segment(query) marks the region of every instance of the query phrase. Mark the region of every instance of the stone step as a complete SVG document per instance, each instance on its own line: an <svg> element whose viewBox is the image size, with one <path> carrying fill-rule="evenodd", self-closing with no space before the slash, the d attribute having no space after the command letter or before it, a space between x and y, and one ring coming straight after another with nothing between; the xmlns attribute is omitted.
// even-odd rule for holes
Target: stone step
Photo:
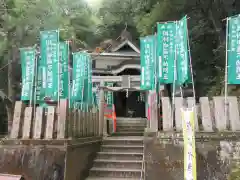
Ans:
<svg viewBox="0 0 240 180"><path fill-rule="evenodd" d="M128 168L100 168L94 167L89 170L91 171L99 171L114 172L142 172L142 169L136 168L138 169Z"/></svg>
<svg viewBox="0 0 240 180"><path fill-rule="evenodd" d="M140 145L130 145L132 144L128 145L127 144L125 145L102 145L101 149L103 153L104 152L128 152L139 153L143 152L143 145L139 144Z"/></svg>
<svg viewBox="0 0 240 180"><path fill-rule="evenodd" d="M140 178L142 173L142 169L125 168L98 168L94 167L90 169L90 178L91 176L104 177L112 177L117 178L115 177L126 178Z"/></svg>
<svg viewBox="0 0 240 180"><path fill-rule="evenodd" d="M144 132L145 128L128 128L130 127L122 128L118 128L117 126L116 131L117 132L127 132L131 131L138 132Z"/></svg>
<svg viewBox="0 0 240 180"><path fill-rule="evenodd" d="M122 168L137 169L141 169L142 167L142 165L143 161L141 160L119 160L103 159L96 159L94 162L94 166L92 167L108 168Z"/></svg>
<svg viewBox="0 0 240 180"><path fill-rule="evenodd" d="M146 121L147 119L148 118L143 118L139 117L141 118L135 117L117 117L116 119L120 121Z"/></svg>
<svg viewBox="0 0 240 180"><path fill-rule="evenodd" d="M94 162L106 162L110 163L114 162L125 163L141 163L144 161L140 160L121 160L107 159L95 159Z"/></svg>
<svg viewBox="0 0 240 180"><path fill-rule="evenodd" d="M136 153L132 152L98 152L97 155L97 159L101 159L116 160L142 160L143 158L143 153L141 152Z"/></svg>
<svg viewBox="0 0 240 180"><path fill-rule="evenodd" d="M134 129L128 128L122 128L122 129L117 127L116 132L130 132L128 131L133 132L140 132L140 133L144 132L145 128L141 129L136 129L132 128Z"/></svg>
<svg viewBox="0 0 240 180"><path fill-rule="evenodd" d="M126 178L112 178L114 177L110 178L112 177L108 178L104 177L103 178L99 177L89 177L85 180L126 180ZM139 178L128 178L128 180L139 180Z"/></svg>
<svg viewBox="0 0 240 180"><path fill-rule="evenodd" d="M133 148L137 148L140 149L138 148L143 149L144 146L142 145L102 145L103 148L128 148L126 149Z"/></svg>
<svg viewBox="0 0 240 180"><path fill-rule="evenodd" d="M102 140L107 141L116 141L114 140L121 141L125 140L134 141L143 141L144 138L141 136L126 136L122 137L106 137Z"/></svg>
<svg viewBox="0 0 240 180"><path fill-rule="evenodd" d="M118 126L117 124L116 129L118 131L144 131L146 127L147 126L129 126L131 125L127 126Z"/></svg>
<svg viewBox="0 0 240 180"><path fill-rule="evenodd" d="M115 136L143 136L144 135L144 131L118 131L112 134L110 135Z"/></svg>
<svg viewBox="0 0 240 180"><path fill-rule="evenodd" d="M105 145L143 145L143 137L139 136L114 136L110 137L104 138L102 144Z"/></svg>
<svg viewBox="0 0 240 180"><path fill-rule="evenodd" d="M116 124L117 127L136 127L134 128L141 127L146 127L146 123L124 123L120 122L122 123L118 122Z"/></svg>

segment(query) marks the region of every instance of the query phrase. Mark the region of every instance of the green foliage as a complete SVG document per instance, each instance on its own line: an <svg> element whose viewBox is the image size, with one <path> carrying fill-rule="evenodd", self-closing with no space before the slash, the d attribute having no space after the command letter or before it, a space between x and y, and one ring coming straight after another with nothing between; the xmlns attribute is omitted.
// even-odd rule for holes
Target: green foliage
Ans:
<svg viewBox="0 0 240 180"><path fill-rule="evenodd" d="M60 29L60 35L62 40L66 40L71 39L75 41L77 46L81 47L88 46L87 43L89 41L89 37L93 37L95 29L94 23L92 19L92 14L85 1L73 0L71 2L64 0L53 1L51 0L3 0L0 4L0 20L1 24L0 29L0 59L2 64L7 63L11 58L15 62L19 62L18 49L21 47L32 46L39 43L39 37L40 31L45 30ZM13 63L13 65L17 63Z"/></svg>
<svg viewBox="0 0 240 180"><path fill-rule="evenodd" d="M61 28L61 39L72 39L75 43L76 48L86 47L91 48L95 47L97 43L109 38L114 39L118 37L127 24L127 30L131 32L134 40L138 43L139 37L151 34L156 32L156 23L171 20L178 20L187 14L189 16L188 25L193 66L197 93L199 96L208 95L217 95L223 93L223 89L225 52L225 23L222 19L240 12L240 4L235 0L224 1L222 0L209 1L195 0L102 0L97 3L91 4L91 8L87 5L85 0L70 0L72 1L62 0L55 1L49 0L1 0L0 5L0 64L4 64L11 59L15 62L19 61L18 52L18 47L31 46L39 43L39 31ZM236 94L240 91L235 87L231 87L229 91ZM6 78L7 73L4 71L0 71L0 77ZM13 76L18 82L20 74L13 73ZM19 69L19 65L13 62L13 66Z"/></svg>
<svg viewBox="0 0 240 180"><path fill-rule="evenodd" d="M218 95L223 93L224 82L225 56L225 23L222 19L240 12L240 4L235 0L226 1L220 0L211 1L193 0L124 0L122 4L119 0L108 1L104 0L100 12L102 19L102 24L99 29L101 36L114 38L118 36L120 32L118 31L124 29L124 24L127 23L131 28L130 30L135 38L140 34L140 36L145 36L156 32L156 23L164 21L178 20L187 14L189 16L188 25L192 60L194 73L194 79L198 96L213 95ZM239 92L233 87L235 93ZM229 94L233 94L232 89Z"/></svg>

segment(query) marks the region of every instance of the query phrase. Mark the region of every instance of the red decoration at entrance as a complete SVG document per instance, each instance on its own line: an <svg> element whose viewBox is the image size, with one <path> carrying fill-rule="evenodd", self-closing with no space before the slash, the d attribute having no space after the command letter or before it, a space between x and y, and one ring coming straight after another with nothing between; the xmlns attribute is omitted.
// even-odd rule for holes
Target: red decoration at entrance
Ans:
<svg viewBox="0 0 240 180"><path fill-rule="evenodd" d="M109 108L106 103L104 106L104 116L109 119L112 119L113 121L113 131L116 132L116 123L117 125L116 121L116 117L115 106L113 103L111 108Z"/></svg>
<svg viewBox="0 0 240 180"><path fill-rule="evenodd" d="M113 103L113 110L112 114L113 124L113 129L115 133L116 131L116 127L117 123L116 122L116 117L115 106Z"/></svg>

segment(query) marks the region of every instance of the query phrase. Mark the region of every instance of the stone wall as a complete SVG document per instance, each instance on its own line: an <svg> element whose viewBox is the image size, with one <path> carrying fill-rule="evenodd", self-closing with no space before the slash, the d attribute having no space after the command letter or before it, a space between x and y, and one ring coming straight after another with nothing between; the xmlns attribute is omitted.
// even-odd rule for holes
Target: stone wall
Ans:
<svg viewBox="0 0 240 180"><path fill-rule="evenodd" d="M67 154L66 169L65 180L84 180L88 175L89 170L92 166L93 160L94 160L96 156L96 152L100 151L100 139L95 138L95 139L90 140L88 139L87 138L85 142L74 145L67 148Z"/></svg>
<svg viewBox="0 0 240 180"><path fill-rule="evenodd" d="M183 141L181 140L177 141L173 140L162 140L161 138L151 137L145 137L144 143L145 145L144 149L145 163L145 180L159 180L160 178L166 180L184 180L184 162ZM230 159L223 161L222 149L222 141L211 141L207 142L196 142L197 175L197 179L210 179L227 180L227 176L230 170L231 166L231 161ZM233 156L229 150L228 156Z"/></svg>
<svg viewBox="0 0 240 180"><path fill-rule="evenodd" d="M12 174L19 175L23 175L26 180L45 180L49 179L54 180L65 180L63 179L70 180L81 179L87 176L88 171L91 166L92 160L95 156L100 147L101 138L86 138L84 139L71 141L71 140L55 140L50 141L32 140L5 140L3 144L0 147L0 173Z"/></svg>

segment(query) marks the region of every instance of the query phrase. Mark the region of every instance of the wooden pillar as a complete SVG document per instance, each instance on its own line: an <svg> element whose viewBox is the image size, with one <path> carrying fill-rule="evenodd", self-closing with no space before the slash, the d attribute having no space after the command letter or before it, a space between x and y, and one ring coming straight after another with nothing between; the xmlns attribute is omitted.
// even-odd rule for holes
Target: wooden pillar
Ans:
<svg viewBox="0 0 240 180"><path fill-rule="evenodd" d="M79 115L79 133L80 137L83 137L84 135L84 125L83 112L80 110L78 110L78 115L79 113L78 117Z"/></svg>
<svg viewBox="0 0 240 180"><path fill-rule="evenodd" d="M85 118L85 135L88 136L89 134L89 125L88 127L89 121L88 122L89 118L88 119L89 115L88 110L85 110L84 112L85 116L84 120Z"/></svg>
<svg viewBox="0 0 240 180"><path fill-rule="evenodd" d="M93 114L92 116L93 111L92 110L92 106L89 111L89 132L90 136L93 136Z"/></svg>

